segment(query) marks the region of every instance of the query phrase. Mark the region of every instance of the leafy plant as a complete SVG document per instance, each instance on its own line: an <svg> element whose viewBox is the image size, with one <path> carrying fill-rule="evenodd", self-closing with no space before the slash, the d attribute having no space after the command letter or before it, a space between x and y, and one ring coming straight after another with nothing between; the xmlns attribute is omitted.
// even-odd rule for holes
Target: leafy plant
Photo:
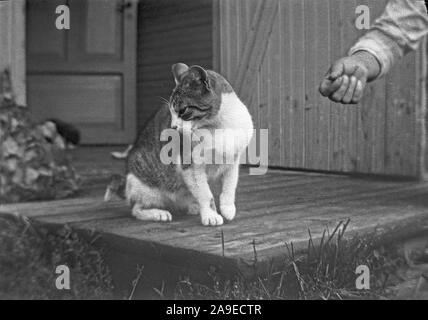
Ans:
<svg viewBox="0 0 428 320"><path fill-rule="evenodd" d="M71 165L66 151L53 142L47 140L44 134L44 127L33 122L27 108L18 105L12 100L13 95L0 93L0 203L9 202L63 198L74 194L79 188L79 179ZM2 81L4 89L7 78L3 74Z"/></svg>

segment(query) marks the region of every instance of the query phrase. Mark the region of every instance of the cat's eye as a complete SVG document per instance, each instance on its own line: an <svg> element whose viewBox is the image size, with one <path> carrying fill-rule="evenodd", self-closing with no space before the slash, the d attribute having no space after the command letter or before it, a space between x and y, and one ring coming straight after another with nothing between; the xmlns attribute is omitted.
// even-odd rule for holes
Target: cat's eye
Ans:
<svg viewBox="0 0 428 320"><path fill-rule="evenodd" d="M180 118L186 121L191 120L193 116L193 113L190 106L185 108L181 110L180 109L179 116Z"/></svg>
<svg viewBox="0 0 428 320"><path fill-rule="evenodd" d="M186 108L180 109L178 114L180 117L187 112L188 108L187 106Z"/></svg>

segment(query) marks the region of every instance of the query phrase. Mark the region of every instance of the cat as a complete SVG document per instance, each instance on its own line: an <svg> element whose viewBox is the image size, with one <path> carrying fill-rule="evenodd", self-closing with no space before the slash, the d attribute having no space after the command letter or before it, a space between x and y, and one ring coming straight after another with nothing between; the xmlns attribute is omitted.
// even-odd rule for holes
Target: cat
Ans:
<svg viewBox="0 0 428 320"><path fill-rule="evenodd" d="M247 108L240 100L227 80L219 74L199 66L188 66L182 63L172 65L172 72L175 82L175 86L168 102L161 106L149 123L139 134L127 157L126 164L126 175L125 196L132 208L132 213L137 219L153 221L171 221L173 216L178 213L199 215L203 226L217 226L233 219L236 215L235 196L239 175L239 167L240 157L250 142L253 132L253 121ZM167 142L160 139L161 132L166 129L176 129L184 138L184 134L197 132L202 129L222 134L223 142L234 140L233 146L222 149L217 146L211 146L214 153L219 151L222 155L230 156L233 161L229 163L217 164L192 162L188 164L164 164L160 158L161 151ZM221 186L219 201L220 215L217 210L213 194L208 181L218 181ZM184 156L181 151L181 161Z"/></svg>

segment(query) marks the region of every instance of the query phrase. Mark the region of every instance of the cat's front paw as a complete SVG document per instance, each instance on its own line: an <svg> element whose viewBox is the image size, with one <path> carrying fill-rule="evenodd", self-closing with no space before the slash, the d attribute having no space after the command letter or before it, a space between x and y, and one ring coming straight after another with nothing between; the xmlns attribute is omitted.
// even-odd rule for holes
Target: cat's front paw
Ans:
<svg viewBox="0 0 428 320"><path fill-rule="evenodd" d="M201 212L201 219L202 225L207 226L218 226L223 224L223 220L222 216L218 214L218 213L211 209Z"/></svg>
<svg viewBox="0 0 428 320"><path fill-rule="evenodd" d="M220 210L221 214L225 219L229 221L233 220L236 214L236 208L234 204L229 204L231 205L220 205Z"/></svg>

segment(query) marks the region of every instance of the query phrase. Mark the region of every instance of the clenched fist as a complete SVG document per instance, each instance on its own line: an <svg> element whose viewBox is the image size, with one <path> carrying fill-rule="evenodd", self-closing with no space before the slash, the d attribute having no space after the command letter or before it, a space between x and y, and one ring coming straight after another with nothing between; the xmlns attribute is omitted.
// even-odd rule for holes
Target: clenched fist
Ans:
<svg viewBox="0 0 428 320"><path fill-rule="evenodd" d="M335 102L339 102L345 104L354 104L359 102L362 97L366 83L376 78L380 71L380 66L376 58L371 54L365 51L360 51L351 56L342 58L338 60L332 65L320 84L319 89L320 93Z"/></svg>

